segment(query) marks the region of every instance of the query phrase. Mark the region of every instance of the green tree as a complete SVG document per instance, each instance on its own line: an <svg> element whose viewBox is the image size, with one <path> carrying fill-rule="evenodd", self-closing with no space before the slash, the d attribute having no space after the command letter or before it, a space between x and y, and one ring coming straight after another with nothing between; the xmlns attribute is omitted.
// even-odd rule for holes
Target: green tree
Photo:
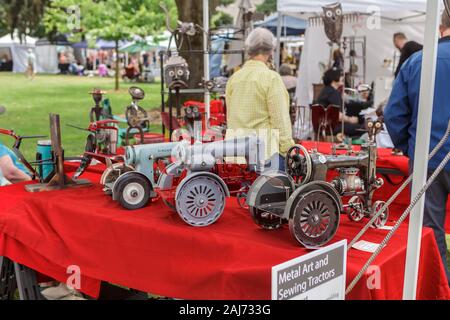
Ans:
<svg viewBox="0 0 450 320"><path fill-rule="evenodd" d="M211 19L211 26L217 28L222 26L231 25L233 24L233 17L230 15L226 13L222 12L217 12Z"/></svg>
<svg viewBox="0 0 450 320"><path fill-rule="evenodd" d="M186 22L192 22L203 27L203 0L175 0L178 11L178 20ZM196 53L197 54L181 53L191 67L190 84L191 87L197 87L202 80L204 71L203 66L203 55ZM217 9L221 6L226 6L234 2L234 0L209 0L209 5L210 17L213 17L217 13ZM203 50L203 34L200 32L193 37L192 36L191 45L193 50ZM182 50L187 50L187 43L184 42ZM211 28L212 27L216 26L210 23ZM199 99L202 97L199 96L194 98ZM194 99L193 95L189 97Z"/></svg>
<svg viewBox="0 0 450 320"><path fill-rule="evenodd" d="M277 0L263 0L265 1L256 7L257 12L264 13L262 14L268 15L277 11Z"/></svg>
<svg viewBox="0 0 450 320"><path fill-rule="evenodd" d="M57 30L61 32L72 34L72 39L80 39L83 37L96 37L115 42L116 60L115 66L116 78L116 90L119 90L119 76L120 72L119 63L119 40L128 40L135 36L139 36L143 37L154 34L162 30L164 25L165 17L164 13L160 10L159 5L160 0L103 0L99 1L83 0L53 0L46 11L45 18L45 23L47 31ZM173 0L166 0L165 2L169 9L174 7Z"/></svg>
<svg viewBox="0 0 450 320"><path fill-rule="evenodd" d="M16 31L21 40L26 35L35 35L40 29L42 19L46 5L48 4L49 0L2 0L0 3L0 34L8 33L12 34Z"/></svg>

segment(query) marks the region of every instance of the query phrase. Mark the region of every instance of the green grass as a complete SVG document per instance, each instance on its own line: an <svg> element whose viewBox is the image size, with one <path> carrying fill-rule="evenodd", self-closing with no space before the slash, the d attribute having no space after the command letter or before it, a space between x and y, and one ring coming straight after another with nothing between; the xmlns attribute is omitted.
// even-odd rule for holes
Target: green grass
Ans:
<svg viewBox="0 0 450 320"><path fill-rule="evenodd" d="M67 126L69 124L87 128L89 121L89 112L94 103L89 92L95 87L108 91L106 97L110 98L114 115L123 115L126 107L130 102L130 97L128 93L128 88L133 85L140 86L146 92L146 98L139 104L146 110L158 109L160 105L160 84L138 84L122 83L119 91L114 91L114 78L83 77L56 75L37 75L34 80L27 80L23 74L16 74L0 72L0 105L4 105L7 109L7 113L0 116L0 127L14 130L21 135L34 135L38 134L49 135L49 113L60 113L62 138L66 156L80 155L83 151L87 133ZM36 152L36 140L24 141L22 150L28 160L33 160ZM0 135L0 140L8 146L12 145L12 140ZM158 126L153 129L158 130Z"/></svg>

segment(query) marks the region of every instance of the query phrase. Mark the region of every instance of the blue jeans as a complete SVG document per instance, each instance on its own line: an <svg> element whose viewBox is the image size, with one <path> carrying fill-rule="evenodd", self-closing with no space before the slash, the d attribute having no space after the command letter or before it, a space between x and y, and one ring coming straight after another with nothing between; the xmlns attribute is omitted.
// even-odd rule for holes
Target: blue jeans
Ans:
<svg viewBox="0 0 450 320"><path fill-rule="evenodd" d="M423 226L426 227L432 228L434 232L434 236L437 243L443 264L447 275L447 279L450 287L450 274L449 267L447 264L447 248L445 227L446 217L446 207L448 196L450 193L450 172L446 171L442 171L430 186L425 195L425 202L423 222ZM413 167L412 161L410 161L410 173L412 173ZM433 170L428 170L428 178L433 174Z"/></svg>
<svg viewBox="0 0 450 320"><path fill-rule="evenodd" d="M447 264L447 253L448 255L445 230L446 212L446 207L448 196L450 192L450 172L442 171L426 192L423 224L425 227L429 227L433 229L435 238L438 245L440 254L447 274L447 279L450 287L450 274L449 267ZM428 176L432 175L431 171Z"/></svg>

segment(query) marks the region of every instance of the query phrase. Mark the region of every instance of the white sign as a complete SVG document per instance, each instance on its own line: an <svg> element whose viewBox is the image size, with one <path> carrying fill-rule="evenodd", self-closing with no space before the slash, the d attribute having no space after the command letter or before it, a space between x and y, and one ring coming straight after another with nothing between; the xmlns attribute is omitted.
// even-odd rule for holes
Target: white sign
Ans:
<svg viewBox="0 0 450 320"><path fill-rule="evenodd" d="M300 257L276 266L272 267L272 300L345 300L345 286L347 247L347 241L343 240Z"/></svg>
<svg viewBox="0 0 450 320"><path fill-rule="evenodd" d="M370 253L374 253L378 248L380 245L379 243L375 243L363 240L360 240L353 245L353 248L358 250Z"/></svg>

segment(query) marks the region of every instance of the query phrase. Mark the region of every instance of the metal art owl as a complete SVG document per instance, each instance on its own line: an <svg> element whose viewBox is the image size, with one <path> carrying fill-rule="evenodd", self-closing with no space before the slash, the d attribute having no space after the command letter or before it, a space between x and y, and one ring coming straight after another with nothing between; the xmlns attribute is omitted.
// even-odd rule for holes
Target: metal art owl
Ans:
<svg viewBox="0 0 450 320"><path fill-rule="evenodd" d="M190 74L189 68L187 63L185 59L179 56L171 56L165 64L164 69L164 78L166 85L169 89L178 89L187 88Z"/></svg>
<svg viewBox="0 0 450 320"><path fill-rule="evenodd" d="M342 7L341 3L338 2L333 4L329 5L323 7L324 14L323 19L325 30L325 32L329 40L334 43L339 43L343 32L343 14Z"/></svg>

